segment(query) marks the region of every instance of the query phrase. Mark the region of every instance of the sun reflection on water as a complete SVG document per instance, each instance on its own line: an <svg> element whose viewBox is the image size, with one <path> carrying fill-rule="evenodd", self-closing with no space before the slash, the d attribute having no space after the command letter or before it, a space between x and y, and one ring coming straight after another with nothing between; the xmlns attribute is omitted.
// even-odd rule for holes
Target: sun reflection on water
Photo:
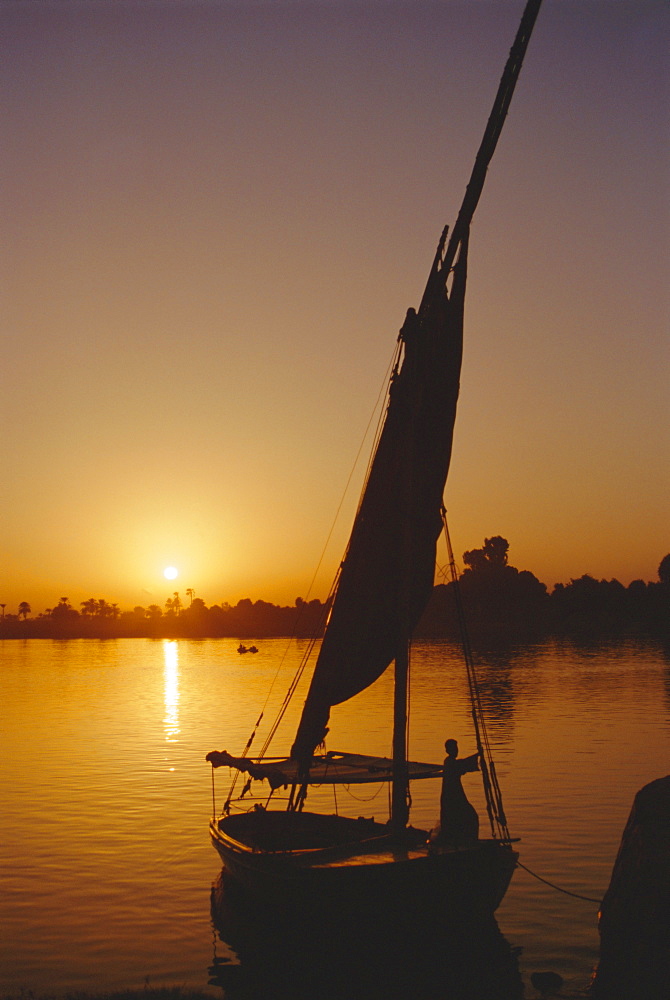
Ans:
<svg viewBox="0 0 670 1000"><path fill-rule="evenodd" d="M179 702L179 678L178 643L173 640L163 640L164 662L164 698L165 712L164 721L165 741L171 743L178 742L177 738L180 732L178 708Z"/></svg>

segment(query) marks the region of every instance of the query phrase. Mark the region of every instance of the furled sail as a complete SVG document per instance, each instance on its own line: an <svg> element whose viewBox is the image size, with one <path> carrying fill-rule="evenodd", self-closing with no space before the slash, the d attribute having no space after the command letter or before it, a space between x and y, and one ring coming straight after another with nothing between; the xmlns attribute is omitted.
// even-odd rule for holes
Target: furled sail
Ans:
<svg viewBox="0 0 670 1000"><path fill-rule="evenodd" d="M388 782L393 778L393 759L330 751L326 754L311 759L309 770L309 779L311 784L354 784ZM226 766L248 774L255 780L267 780L273 790L283 786L300 785L304 780L303 770L296 758L266 758L259 760L247 757L236 757L224 751L211 751L205 759L215 768ZM442 764L433 764L418 762L407 762L408 775L413 779L440 777L443 770Z"/></svg>
<svg viewBox="0 0 670 1000"><path fill-rule="evenodd" d="M347 700L370 685L387 667L402 642L407 642L430 596L434 580L435 550L441 527L442 497L450 460L462 356L463 313L467 263L467 232L460 242L450 292L446 290L439 251L419 313L410 310L400 334L403 344L402 363L392 377L385 420L345 555L332 608L292 754L304 760L323 739L331 705Z"/></svg>

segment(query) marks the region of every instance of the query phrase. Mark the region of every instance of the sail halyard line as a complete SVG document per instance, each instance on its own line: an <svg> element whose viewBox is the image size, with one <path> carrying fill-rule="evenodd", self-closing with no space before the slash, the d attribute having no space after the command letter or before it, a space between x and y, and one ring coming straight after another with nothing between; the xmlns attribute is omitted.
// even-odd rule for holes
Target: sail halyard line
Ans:
<svg viewBox="0 0 670 1000"><path fill-rule="evenodd" d="M356 516L370 471L372 460L381 431L388 402L389 390L400 361L400 348L396 345L390 363L387 367L385 375L353 462L324 547L324 552L329 542L357 466L375 414L377 414L376 426L362 487L354 517ZM343 559L336 573L329 592L328 599L332 599L336 591ZM319 565L323 558L323 553ZM386 406L382 405L385 401Z"/></svg>
<svg viewBox="0 0 670 1000"><path fill-rule="evenodd" d="M383 429L385 417L389 404L391 388L400 368L402 359L402 329L398 335L391 362L387 370L391 373L385 378L384 387L379 394L373 411L373 415L381 401L384 405L380 406L374 435L362 487L354 517L354 521L358 515L366 490L379 440ZM348 544L340 566L340 570L345 561L348 549ZM337 591L337 582L332 586L332 594ZM362 448L362 443L356 457L357 462ZM366 435L372 421L372 416L366 429ZM339 581L339 570L335 580Z"/></svg>

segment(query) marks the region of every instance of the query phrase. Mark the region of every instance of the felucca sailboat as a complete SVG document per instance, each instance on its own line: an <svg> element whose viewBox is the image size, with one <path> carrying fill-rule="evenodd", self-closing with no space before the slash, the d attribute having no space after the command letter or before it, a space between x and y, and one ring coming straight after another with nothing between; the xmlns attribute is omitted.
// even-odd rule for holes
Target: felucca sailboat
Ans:
<svg viewBox="0 0 670 1000"><path fill-rule="evenodd" d="M210 835L230 877L261 897L284 902L298 896L316 899L354 893L371 899L396 893L426 901L438 899L462 912L493 913L506 893L518 857L509 836L467 642L464 651L492 836L462 845L431 846L428 831L409 826L409 781L441 776L442 765L407 761L408 661L412 634L432 593L437 542L444 525L443 492L449 467L459 388L469 229L510 103L541 0L528 1L513 45L455 225L442 233L419 308L408 312L398 340L398 352L390 382L385 416L334 591L330 613L290 757L267 758L268 740L260 756L249 757L251 739L241 757L217 750L206 755L212 766L233 768L234 781L221 815L211 818ZM393 662L395 674L393 758L376 758L348 752L322 751L331 708L369 687ZM305 806L310 785L375 783L392 782L390 822L310 812ZM270 794L262 804L245 798L253 782L269 782ZM273 792L283 787L289 791L287 804L274 809ZM234 798L238 776L245 775L243 791Z"/></svg>

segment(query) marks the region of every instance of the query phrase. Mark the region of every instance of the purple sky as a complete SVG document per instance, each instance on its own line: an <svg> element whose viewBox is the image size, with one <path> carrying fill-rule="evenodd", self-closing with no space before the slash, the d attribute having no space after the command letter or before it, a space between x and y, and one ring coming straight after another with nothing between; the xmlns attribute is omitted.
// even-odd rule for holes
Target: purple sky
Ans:
<svg viewBox="0 0 670 1000"><path fill-rule="evenodd" d="M94 595L130 606L164 601L172 589L192 587L209 603L249 596L282 602L306 595L385 373L405 311L419 299L442 226L454 220L524 3L515 1L421 2L42 2L6 0L0 5L2 114L2 462L0 596L10 612L23 599L37 612L66 594L74 604ZM668 139L670 9L657 0L545 0L473 227L462 390L447 500L457 555L497 533L510 540L510 561L551 585L578 576L652 579L669 548ZM323 597L346 540L358 490L349 492L312 595ZM173 586L161 577L167 564L181 571Z"/></svg>

